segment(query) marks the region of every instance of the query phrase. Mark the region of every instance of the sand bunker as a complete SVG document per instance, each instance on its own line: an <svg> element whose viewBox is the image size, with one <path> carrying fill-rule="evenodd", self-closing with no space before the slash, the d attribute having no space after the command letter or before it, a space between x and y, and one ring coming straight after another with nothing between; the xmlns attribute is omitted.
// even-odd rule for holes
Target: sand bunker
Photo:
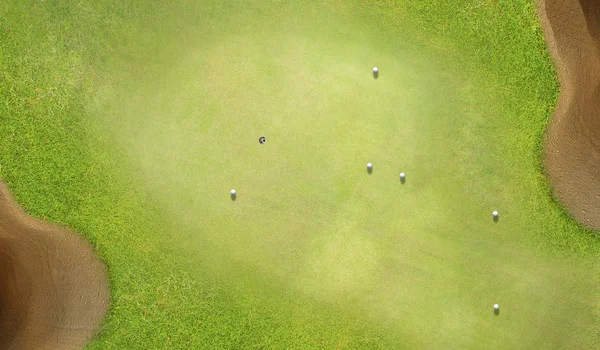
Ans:
<svg viewBox="0 0 600 350"><path fill-rule="evenodd" d="M558 104L549 126L545 149L545 160L548 174L555 195L567 208L577 220L586 226L600 230L600 0L539 0L538 10L544 29L544 34L557 68L561 89Z"/></svg>
<svg viewBox="0 0 600 350"><path fill-rule="evenodd" d="M25 215L13 200L4 184L0 182L0 349L80 349L96 332L107 310L109 297L105 268L96 257L88 244L76 234Z"/></svg>

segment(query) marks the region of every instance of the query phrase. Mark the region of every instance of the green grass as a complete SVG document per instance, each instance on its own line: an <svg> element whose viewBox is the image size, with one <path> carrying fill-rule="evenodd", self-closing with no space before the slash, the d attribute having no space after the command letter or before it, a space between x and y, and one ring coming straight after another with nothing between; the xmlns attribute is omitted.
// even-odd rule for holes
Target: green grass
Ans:
<svg viewBox="0 0 600 350"><path fill-rule="evenodd" d="M541 166L543 132L556 100L558 88L531 1L361 1L312 3L249 1L171 3L139 1L56 2L8 1L0 6L0 174L30 214L75 228L92 242L109 268L113 301L102 332L89 348L304 348L495 347L581 348L598 346L598 262L600 243L595 234L576 225L551 197ZM373 80L369 68L378 64L381 78ZM234 186L240 197L233 203L226 194ZM493 224L490 212L500 209L501 221ZM500 317L490 312L493 303L502 305ZM398 183L398 172L407 172L407 184ZM368 176L363 165L374 162L374 173ZM261 147L256 140L264 134L269 141Z"/></svg>

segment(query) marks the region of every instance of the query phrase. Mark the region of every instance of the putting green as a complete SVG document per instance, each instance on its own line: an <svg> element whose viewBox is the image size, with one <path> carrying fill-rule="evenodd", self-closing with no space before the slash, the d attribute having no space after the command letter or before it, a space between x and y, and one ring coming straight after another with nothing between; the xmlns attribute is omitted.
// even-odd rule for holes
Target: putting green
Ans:
<svg viewBox="0 0 600 350"><path fill-rule="evenodd" d="M105 328L91 348L184 348L315 347L388 348L409 347L528 348L592 347L598 344L598 241L569 221L549 197L539 167L540 126L546 122L556 90L549 62L530 5L508 9L504 18L492 4L469 8L458 1L377 3L324 1L320 4L271 3L260 1L194 4L131 3L131 9L100 2L76 13L89 19L86 50L81 53L84 92L77 90L85 135L85 148L71 160L84 164L72 197L80 200L52 216L91 237L109 266L114 297ZM20 160L7 157L5 163L22 170L2 173L27 208L35 210L43 196L17 181L19 175L34 173L38 168L18 167ZM504 27L520 39L504 47L520 47L524 52L503 52L484 36L489 26L499 38L507 38ZM37 191L59 199L65 188L54 184ZM96 13L106 15L106 32L93 25ZM487 19L480 23L465 15L474 12ZM373 78L371 67L379 66L379 78ZM492 221L492 210L501 212L498 222ZM235 202L228 194L233 187L238 192ZM365 163L373 162L373 173L368 174ZM399 181L399 172L406 172L406 183ZM501 313L492 312L497 302Z"/></svg>
<svg viewBox="0 0 600 350"><path fill-rule="evenodd" d="M529 244L537 229L526 217L537 214L523 200L527 195L520 172L506 156L510 146L499 139L509 137L503 110L506 106L481 77L486 73L461 68L459 59L437 47L411 39L412 30L390 30L336 14L335 8L317 6L301 11L300 7L285 5L277 9L255 3L209 25L191 24L183 30L204 35L177 42L179 33L163 33L139 47L129 47L105 71L114 83L99 86L99 94L91 113L129 156L132 166L141 170L143 180L173 222L183 229L172 238L196 257L199 269L212 271L236 285L251 286L255 293L291 294L365 314L377 323L394 329L418 345L460 344L464 346L537 346L547 344L584 344L595 335L585 328L595 320L592 274L584 265L534 255ZM498 224L492 221L491 212L496 208L502 213ZM491 309L495 302L503 308L496 318ZM370 73L375 64L381 69L377 80ZM407 172L407 183L400 184L398 173ZM366 173L366 162L374 162L373 174ZM232 187L239 192L234 202L228 194ZM258 137L267 136L268 143L259 145ZM291 21L285 12L298 14Z"/></svg>

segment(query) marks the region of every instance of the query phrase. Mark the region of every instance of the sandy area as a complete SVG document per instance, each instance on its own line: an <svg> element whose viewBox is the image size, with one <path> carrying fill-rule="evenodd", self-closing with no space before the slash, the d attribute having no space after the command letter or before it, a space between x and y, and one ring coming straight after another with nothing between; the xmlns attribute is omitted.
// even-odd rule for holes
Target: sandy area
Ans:
<svg viewBox="0 0 600 350"><path fill-rule="evenodd" d="M549 126L545 148L545 165L555 195L566 207L579 222L591 228L600 229L600 0L538 0L538 10L544 29L544 33L557 69L561 88L558 104Z"/></svg>
<svg viewBox="0 0 600 350"><path fill-rule="evenodd" d="M0 183L0 349L80 349L96 333L107 310L109 303L109 292L105 268L88 244L76 234L26 215L15 203L4 183Z"/></svg>

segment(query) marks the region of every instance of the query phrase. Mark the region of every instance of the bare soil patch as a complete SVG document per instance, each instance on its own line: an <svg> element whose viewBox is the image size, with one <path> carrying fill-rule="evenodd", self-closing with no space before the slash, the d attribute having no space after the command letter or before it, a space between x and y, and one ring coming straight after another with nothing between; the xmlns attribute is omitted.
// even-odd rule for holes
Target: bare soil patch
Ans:
<svg viewBox="0 0 600 350"><path fill-rule="evenodd" d="M548 129L545 150L545 166L555 195L581 224L594 229L600 229L600 0L538 0L538 10L544 30L545 37L556 65L561 89L558 103Z"/></svg>
<svg viewBox="0 0 600 350"><path fill-rule="evenodd" d="M4 183L0 183L0 349L77 349L82 347L97 331L107 310L109 302L109 292L105 267L97 258L90 246L77 234L26 215L16 204Z"/></svg>

